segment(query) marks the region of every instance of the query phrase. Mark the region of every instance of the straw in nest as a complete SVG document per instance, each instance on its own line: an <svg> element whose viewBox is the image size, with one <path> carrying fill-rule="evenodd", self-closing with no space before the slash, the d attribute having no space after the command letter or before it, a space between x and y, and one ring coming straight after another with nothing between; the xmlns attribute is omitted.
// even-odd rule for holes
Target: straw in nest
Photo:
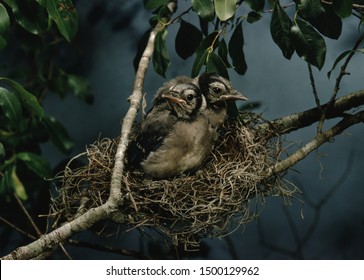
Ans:
<svg viewBox="0 0 364 280"><path fill-rule="evenodd" d="M277 147L268 142L258 138L254 129L257 116L253 114L243 114L244 122L237 120L228 120L220 132L220 136L213 151L199 171L194 174L185 175L169 180L153 180L146 178L141 172L131 171L125 171L123 176L122 193L126 195L118 215L114 220L135 228L140 227L151 227L161 232L171 240L174 245L183 244L186 249L197 248L202 237L221 237L230 233L240 225L247 223L256 214L250 210L250 202L252 198L274 193L280 195L287 191L279 185L279 178L265 178L264 173L276 161ZM55 226L61 221L73 219L87 210L100 205L108 199L111 176L117 144L117 140L103 139L87 147L86 154L88 161L87 165L76 169L66 168L63 173L59 196L54 200L52 217L55 217Z"/></svg>

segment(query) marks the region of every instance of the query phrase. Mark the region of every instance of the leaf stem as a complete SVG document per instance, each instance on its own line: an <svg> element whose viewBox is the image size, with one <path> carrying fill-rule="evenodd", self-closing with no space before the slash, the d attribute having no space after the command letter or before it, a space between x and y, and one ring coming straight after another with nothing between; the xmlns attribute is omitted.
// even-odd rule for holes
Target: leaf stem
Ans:
<svg viewBox="0 0 364 280"><path fill-rule="evenodd" d="M321 112L321 116L317 127L317 134L318 134L322 133L322 129L325 119L325 113L321 106L320 101L316 87L316 86L313 74L312 67L309 63L307 63L308 67L310 82L311 82L312 90L314 95L315 101L317 107L320 111Z"/></svg>

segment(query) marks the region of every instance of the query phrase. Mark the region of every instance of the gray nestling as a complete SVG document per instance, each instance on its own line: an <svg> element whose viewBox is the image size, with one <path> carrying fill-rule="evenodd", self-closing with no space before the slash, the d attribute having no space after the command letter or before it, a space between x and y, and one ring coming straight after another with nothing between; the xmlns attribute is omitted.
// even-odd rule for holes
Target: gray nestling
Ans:
<svg viewBox="0 0 364 280"><path fill-rule="evenodd" d="M198 78L198 85L202 94L206 97L207 107L204 113L209 120L211 124L214 128L220 127L224 121L227 115L227 102L239 100L247 100L248 98L244 95L232 87L230 81L214 73L202 73Z"/></svg>
<svg viewBox="0 0 364 280"><path fill-rule="evenodd" d="M211 151L214 142L217 136L216 130L212 128L209 121L203 113L207 104L205 98L200 92L199 88L195 85L190 83L179 82L158 95L159 101L155 103L143 122L140 130L134 141L130 143L128 150L128 161L129 165L135 168L140 168L149 176L156 179L168 178L176 176L189 171L195 171Z"/></svg>

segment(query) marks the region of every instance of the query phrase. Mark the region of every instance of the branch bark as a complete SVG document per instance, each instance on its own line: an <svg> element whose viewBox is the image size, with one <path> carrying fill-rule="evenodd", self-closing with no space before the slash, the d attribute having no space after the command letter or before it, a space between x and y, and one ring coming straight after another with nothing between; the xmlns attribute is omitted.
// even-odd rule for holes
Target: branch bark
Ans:
<svg viewBox="0 0 364 280"><path fill-rule="evenodd" d="M267 131L275 131L277 135L286 134L294 131L304 127L307 127L320 120L321 112L326 110L330 102L325 104L320 107L316 107L302 112L296 113L276 119L272 121L258 125L257 128L258 131L263 137L267 135ZM326 113L326 119L330 119L345 116L345 112L351 109L364 105L364 89L349 94L340 98L335 101L330 109Z"/></svg>
<svg viewBox="0 0 364 280"><path fill-rule="evenodd" d="M28 259L32 259L35 258L43 253L54 250L59 244L65 242L68 238L74 234L85 230L89 228L96 222L105 219L112 212L116 210L108 202L103 205L97 208L91 209L81 216L70 222L65 224L59 228L47 234L42 236L35 241L25 246L20 247L16 249L9 254L1 258L3 260Z"/></svg>
<svg viewBox="0 0 364 280"><path fill-rule="evenodd" d="M131 96L129 97L130 107L126 115L123 120L120 140L118 144L117 151L115 157L115 162L112 175L111 182L109 200L111 202L116 206L121 202L122 197L121 188L122 178L124 167L124 162L125 152L127 148L129 136L141 102L144 79L148 66L154 50L154 42L157 31L157 27L151 31L147 45L143 54L140 61L134 84L133 92Z"/></svg>
<svg viewBox="0 0 364 280"><path fill-rule="evenodd" d="M123 181L124 159L130 133L142 99L142 94L144 79L151 58L154 50L154 40L158 31L165 27L166 23L159 23L151 32L147 45L141 58L135 78L133 91L129 99L130 107L124 118L122 123L120 140L118 144L112 176L110 184L110 194L106 203L98 207L89 210L82 215L51 232L42 236L37 240L25 246L19 247L9 254L0 259L28 259L35 258L53 250L60 244L64 243L74 234L88 229L97 222L102 220L109 219L114 220L118 219L123 220L122 214L118 212L118 206L123 203L123 198L125 194L121 193L121 185ZM291 167L304 158L310 153L324 143L327 142L335 136L340 134L347 128L360 122L364 122L364 110L352 115L344 113L349 110L360 106L364 104L364 90L359 90L338 99L316 107L306 111L289 115L257 126L258 130L263 137L267 135L267 131L274 130L278 135L282 134L286 134L301 128L309 126L315 122L319 121L322 116L322 112L325 112L325 118L329 119L338 117L343 118L335 126L321 133L319 133L308 143L293 154L275 165L267 172L266 176L268 177L274 174L283 172ZM172 14L175 9L175 1L170 1L169 7Z"/></svg>
<svg viewBox="0 0 364 280"><path fill-rule="evenodd" d="M334 137L342 133L346 129L351 126L364 121L364 111L361 111L353 115L346 115L343 119L330 129L324 132L319 134L311 141L287 158L281 161L275 165L272 169L268 171L267 176L268 177L272 176L273 174L277 174L287 170L305 157L314 150L323 144L329 141Z"/></svg>
<svg viewBox="0 0 364 280"><path fill-rule="evenodd" d="M47 234L42 236L37 240L25 246L19 247L9 254L0 259L30 259L35 258L46 252L54 250L58 245L63 243L74 234L88 229L97 222L106 219L112 219L118 212L118 205L123 201L123 195L121 192L121 186L124 167L124 159L129 137L132 127L135 118L141 102L144 77L154 50L154 42L156 34L160 29L165 27L165 23L159 23L150 33L149 39L138 66L132 95L129 97L130 107L124 118L121 128L121 137L117 149L113 171L110 186L110 193L108 201L104 204L98 207L91 209L72 221L67 223L55 230ZM168 6L172 15L175 11L176 5L175 1L170 1Z"/></svg>

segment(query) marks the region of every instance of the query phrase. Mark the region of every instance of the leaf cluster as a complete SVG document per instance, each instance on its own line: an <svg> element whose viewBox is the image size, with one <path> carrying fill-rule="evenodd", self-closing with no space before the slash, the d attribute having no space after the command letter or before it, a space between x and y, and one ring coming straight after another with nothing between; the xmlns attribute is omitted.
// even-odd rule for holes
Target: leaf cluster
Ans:
<svg viewBox="0 0 364 280"><path fill-rule="evenodd" d="M191 8L170 22L164 22L155 44L155 54L153 58L154 70L164 78L170 63L165 39L167 35L166 27L170 24L178 22L180 25L175 38L175 51L182 59L186 59L194 55L194 61L191 76L196 76L203 70L210 72L215 72L228 78L228 69L232 69L240 75L244 75L248 68L244 54L244 36L243 27L246 22L252 24L258 21L266 14L271 15L270 26L270 32L273 40L281 50L284 57L290 59L294 53L311 65L321 70L325 62L326 50L325 37L332 39L338 39L342 31L342 19L351 16L355 6L359 1L344 1L296 0L285 6L281 5L280 1L250 0L241 1L233 0L191 0ZM163 17L169 1L165 0L144 0L145 8L153 11L154 15L151 21L152 25L163 21ZM198 27L183 18L186 13L196 13L200 25ZM361 24L363 17L360 12Z"/></svg>
<svg viewBox="0 0 364 280"><path fill-rule="evenodd" d="M24 200L28 199L31 193L41 186L46 187L50 184L43 180L52 176L51 163L42 155L40 145L50 141L64 154L70 153L74 145L64 126L55 117L45 114L42 102L48 93L57 94L63 99L70 91L86 102L91 103L92 97L87 80L75 74L67 73L64 56L72 52L69 43L76 35L78 26L78 16L71 0L5 0L0 2L0 50L4 53L16 54L15 59L10 56L3 60L0 76L0 197L7 200L14 193Z"/></svg>

